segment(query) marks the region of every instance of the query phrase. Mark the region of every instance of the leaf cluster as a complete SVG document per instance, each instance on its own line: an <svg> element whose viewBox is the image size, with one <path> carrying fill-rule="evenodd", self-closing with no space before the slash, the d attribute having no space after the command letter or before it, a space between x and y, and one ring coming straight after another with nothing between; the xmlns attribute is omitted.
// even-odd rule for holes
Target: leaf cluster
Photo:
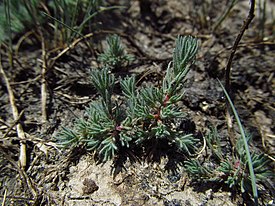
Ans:
<svg viewBox="0 0 275 206"><path fill-rule="evenodd" d="M126 53L124 47L122 46L120 37L117 35L112 35L108 37L107 38L107 47L105 51L101 54L100 54L98 59L101 62L106 66L112 68L118 68L122 66L127 63L127 64L135 59L134 58L133 56Z"/></svg>
<svg viewBox="0 0 275 206"><path fill-rule="evenodd" d="M166 86L161 88L151 86L138 88L135 76L127 77L119 81L123 96L121 102L114 100L114 94L115 78L108 67L101 69L94 69L91 73L91 82L101 96L91 104L86 110L86 114L84 118L76 124L76 132L79 136L64 137L62 131L57 137L58 143L63 146L71 146L70 140L75 138L78 142L86 145L88 149L94 151L104 162L115 157L123 149L131 147L146 147L149 140L156 140L165 139L168 144L189 155L195 151L198 140L194 138L192 134L187 134L175 126L177 120L185 115L177 103L182 99L183 93L183 86L182 82L189 69L189 65L195 57L198 46L197 40L190 36L186 37L178 37L173 56L173 67L169 66L167 70L167 74L163 82ZM176 82L176 84L169 83L168 76L172 82ZM185 48L181 49L178 47L191 47L192 49ZM182 51L186 51L183 55ZM185 55L189 56L187 59ZM185 62L181 64L178 62Z"/></svg>

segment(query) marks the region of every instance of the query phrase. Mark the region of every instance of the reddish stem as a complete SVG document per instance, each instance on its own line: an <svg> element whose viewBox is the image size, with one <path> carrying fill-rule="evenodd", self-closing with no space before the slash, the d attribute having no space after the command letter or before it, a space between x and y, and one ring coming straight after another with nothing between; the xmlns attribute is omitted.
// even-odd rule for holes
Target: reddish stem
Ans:
<svg viewBox="0 0 275 206"><path fill-rule="evenodd" d="M166 93L163 103L164 108L165 107L170 99L169 95L167 94Z"/></svg>

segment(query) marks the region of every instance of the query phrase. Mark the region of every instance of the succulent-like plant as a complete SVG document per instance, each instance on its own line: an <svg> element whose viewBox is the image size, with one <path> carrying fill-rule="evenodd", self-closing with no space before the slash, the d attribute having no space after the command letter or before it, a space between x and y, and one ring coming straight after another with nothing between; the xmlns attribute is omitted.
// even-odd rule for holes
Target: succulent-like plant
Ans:
<svg viewBox="0 0 275 206"><path fill-rule="evenodd" d="M126 53L124 48L121 43L120 37L117 35L112 35L108 37L107 38L107 49L103 52L105 53L100 54L98 59L106 66L112 68L118 68L122 66L126 63L128 63L134 60L134 58L133 56Z"/></svg>
<svg viewBox="0 0 275 206"><path fill-rule="evenodd" d="M110 159L120 152L122 148L132 146L138 146L145 147L148 140L156 140L165 139L171 145L175 146L181 151L190 154L196 149L196 144L197 140L191 134L187 134L179 129L175 126L177 119L181 118L185 115L177 103L182 99L183 93L183 84L190 65L194 59L197 52L198 46L197 40L190 36L185 37L178 37L173 55L173 65L169 65L161 88L155 87L145 87L137 88L136 81L134 76L119 80L122 91L124 101L120 102L114 100L114 96L113 89L115 85L115 75L111 73L110 68L98 69L94 69L91 73L91 82L101 96L91 104L86 110L86 114L84 118L76 123L74 133L63 132L61 131L57 137L58 143L62 146L70 146L73 138L80 143L84 143L88 149L94 151L105 161ZM72 133L72 137L67 135Z"/></svg>

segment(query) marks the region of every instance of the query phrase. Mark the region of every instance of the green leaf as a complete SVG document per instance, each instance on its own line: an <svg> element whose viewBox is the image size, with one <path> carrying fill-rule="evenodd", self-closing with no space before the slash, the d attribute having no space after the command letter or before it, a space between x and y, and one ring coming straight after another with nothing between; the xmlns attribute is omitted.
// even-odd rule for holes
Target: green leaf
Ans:
<svg viewBox="0 0 275 206"><path fill-rule="evenodd" d="M131 99L136 97L136 81L134 76L130 77L128 77L122 80L121 80L120 84L122 89L123 94L128 98Z"/></svg>
<svg viewBox="0 0 275 206"><path fill-rule="evenodd" d="M183 88L183 81L189 71L189 64L193 63L193 59L194 60L198 50L198 44L197 40L193 37L189 36L179 36L176 40L176 46L173 53L173 69L169 63L167 70L166 75L163 81L163 92L169 95L170 96L172 96L178 92Z"/></svg>
<svg viewBox="0 0 275 206"><path fill-rule="evenodd" d="M57 138L57 144L62 147L71 147L76 146L77 143L79 143L79 135L74 131L70 129L63 127L62 129L55 138L56 140Z"/></svg>
<svg viewBox="0 0 275 206"><path fill-rule="evenodd" d="M129 148L129 142L132 141L132 137L124 133L120 133L119 135L122 147L123 146L125 146Z"/></svg>
<svg viewBox="0 0 275 206"><path fill-rule="evenodd" d="M149 87L145 88L142 88L140 91L140 97L144 102L144 104L150 107L154 107L161 106L162 102L164 98L162 91L157 88L153 87Z"/></svg>
<svg viewBox="0 0 275 206"><path fill-rule="evenodd" d="M101 70L98 69L91 72L91 81L93 85L101 96L108 112L111 113L112 107L112 103L111 98L112 96L115 83L115 79L114 74L110 74L108 68L105 68Z"/></svg>
<svg viewBox="0 0 275 206"><path fill-rule="evenodd" d="M229 174L232 173L233 169L233 167L231 163L229 162L231 161L226 160L228 161L222 161L220 164L220 165L217 170L218 171L222 172L227 175L231 175Z"/></svg>
<svg viewBox="0 0 275 206"><path fill-rule="evenodd" d="M207 145L212 151L214 155L218 160L222 160L223 159L222 155L220 139L218 135L217 128L215 127L211 127L210 130L206 136L206 141Z"/></svg>
<svg viewBox="0 0 275 206"><path fill-rule="evenodd" d="M90 139L82 140L87 143L87 150L92 150L92 151L97 149L100 145L100 141L98 139L92 138L88 138Z"/></svg>
<svg viewBox="0 0 275 206"><path fill-rule="evenodd" d="M103 155L104 158L103 159L104 162L113 158L115 154L115 151L118 149L116 145L115 144L115 140L111 136L106 138L104 139L106 140L102 141L101 146L102 147L99 152L99 155Z"/></svg>
<svg viewBox="0 0 275 206"><path fill-rule="evenodd" d="M168 119L178 118L182 118L187 115L182 112L178 110L180 109L177 108L173 105L169 105L161 109L161 115L160 113L161 119L166 119L170 120Z"/></svg>
<svg viewBox="0 0 275 206"><path fill-rule="evenodd" d="M153 132L155 137L158 138L168 138L166 137L171 135L166 125L160 122L157 122L157 126L152 128L152 132Z"/></svg>
<svg viewBox="0 0 275 206"><path fill-rule="evenodd" d="M212 174L211 170L209 168L202 166L198 160L196 159L192 159L184 162L185 164L185 169L188 174L195 178L201 179L205 178L209 178Z"/></svg>
<svg viewBox="0 0 275 206"><path fill-rule="evenodd" d="M173 53L174 75L176 76L181 73L187 73L188 71L186 70L187 65L193 61L197 53L198 47L198 43L196 39L190 36L179 36L176 41L176 46Z"/></svg>
<svg viewBox="0 0 275 206"><path fill-rule="evenodd" d="M198 140L194 138L192 134L189 134L185 135L180 135L174 139L175 143L179 146L178 147L181 151L185 152L189 155L191 155L191 151L192 151L196 150L196 146L195 146Z"/></svg>

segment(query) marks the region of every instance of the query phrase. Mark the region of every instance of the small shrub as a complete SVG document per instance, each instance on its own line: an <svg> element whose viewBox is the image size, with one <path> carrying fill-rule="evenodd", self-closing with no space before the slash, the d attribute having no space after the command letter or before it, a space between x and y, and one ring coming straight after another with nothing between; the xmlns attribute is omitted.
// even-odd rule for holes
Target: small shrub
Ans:
<svg viewBox="0 0 275 206"><path fill-rule="evenodd" d="M184 115L177 103L183 98L183 83L197 52L198 46L197 40L189 36L184 37L178 37L173 55L173 67L171 63L169 65L161 88L151 86L147 87L137 88L136 84L136 80L134 76L120 79L120 84L124 98L122 103L114 100L113 96L113 92L115 84L115 78L108 68L101 69L94 69L91 73L91 82L96 89L100 96L97 100L93 101L86 111L84 118L76 121L74 132L67 132L61 131L57 137L59 146L69 147L74 143L85 144L88 150L95 151L98 156L104 161L114 158L124 148L128 148L131 146L146 147L149 140L159 141L166 140L168 144L176 147L181 151L190 155L196 148L197 139L175 127L176 120L183 117Z"/></svg>

